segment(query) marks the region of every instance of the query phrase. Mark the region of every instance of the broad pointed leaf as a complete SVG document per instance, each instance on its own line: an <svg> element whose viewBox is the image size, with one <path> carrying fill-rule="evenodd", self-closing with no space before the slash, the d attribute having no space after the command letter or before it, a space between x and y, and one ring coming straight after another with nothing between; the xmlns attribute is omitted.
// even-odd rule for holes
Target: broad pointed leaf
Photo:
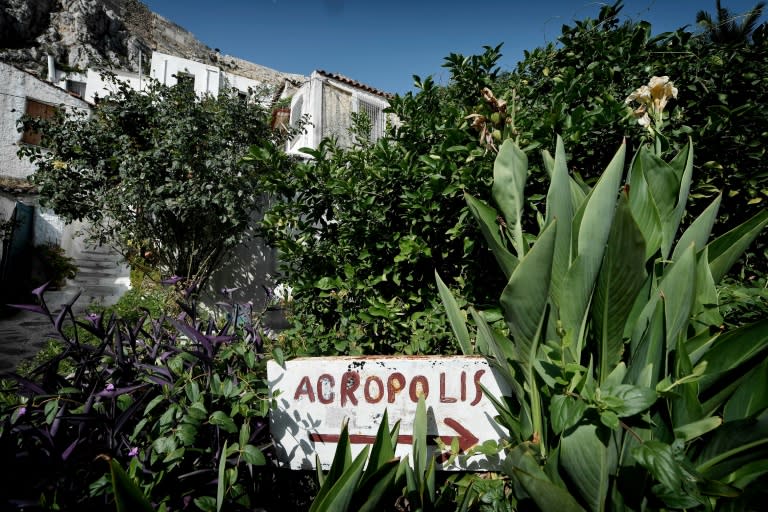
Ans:
<svg viewBox="0 0 768 512"><path fill-rule="evenodd" d="M469 194L465 194L465 199L470 210L477 221L482 233L503 273L508 280L517 265L518 259L507 249L498 220L498 215L497 211L478 200Z"/></svg>
<svg viewBox="0 0 768 512"><path fill-rule="evenodd" d="M763 210L742 224L726 233L709 244L709 259L713 278L716 283L720 281L742 254L768 223L768 210Z"/></svg>
<svg viewBox="0 0 768 512"><path fill-rule="evenodd" d="M520 484L536 504L538 508L544 512L573 512L584 511L575 498L564 488L552 482L536 461L530 448L525 445L519 445L510 451L502 465L503 471Z"/></svg>
<svg viewBox="0 0 768 512"><path fill-rule="evenodd" d="M664 303L667 351L673 350L678 336L684 335L688 326L693 307L695 288L694 284L696 276L695 269L695 255L694 246L690 245L682 254L679 259L667 267L659 285L659 292Z"/></svg>
<svg viewBox="0 0 768 512"><path fill-rule="evenodd" d="M718 213L722 195L718 195L714 201L703 211L685 231L681 236L676 246L672 256L672 260L676 261L687 247L692 243L695 245L697 251L701 251L708 243L710 234Z"/></svg>
<svg viewBox="0 0 768 512"><path fill-rule="evenodd" d="M570 263L571 225L576 208L572 202L571 187L571 179L568 175L565 158L565 152L562 139L558 135L556 154L553 164L551 183L547 195L547 201L545 221L545 225L549 225L552 221L558 220L558 230L556 236L552 275L552 295L557 305L564 300L568 300L567 291L563 289L563 282Z"/></svg>
<svg viewBox="0 0 768 512"><path fill-rule="evenodd" d="M575 216L572 235L572 250L576 256L569 269L564 281L564 287L568 292L568 299L559 304L561 321L565 330L575 337L576 341L571 347L573 359L577 361L581 359L581 338L588 310L614 217L623 170L626 147L623 143L620 148L593 189L587 197Z"/></svg>
<svg viewBox="0 0 768 512"><path fill-rule="evenodd" d="M504 310L505 319L512 335L521 360L528 363L534 355L530 351L545 311L548 300L556 230L557 223L553 221L551 225L547 226L529 252L521 261L513 273L501 296L501 303Z"/></svg>
<svg viewBox="0 0 768 512"><path fill-rule="evenodd" d="M442 280L436 270L435 275L439 293L445 309L452 329L456 337L463 354L470 355L473 353L470 337L466 324L466 319L459 307L452 293Z"/></svg>
<svg viewBox="0 0 768 512"><path fill-rule="evenodd" d="M581 425L564 435L561 441L560 456L561 464L575 484L584 500L588 505L590 510L601 511L605 509L606 500L608 496L610 479L616 470L617 460L616 449L610 441L611 436L609 431L593 425Z"/></svg>
<svg viewBox="0 0 768 512"><path fill-rule="evenodd" d="M605 257L598 279L592 311L593 317L592 321L599 347L599 382L602 383L620 360L624 347L623 333L636 298L646 279L645 262L645 245L644 240L630 211L626 195L622 193L619 203L606 250Z"/></svg>
<svg viewBox="0 0 768 512"><path fill-rule="evenodd" d="M519 258L523 257L525 253L525 244L522 231L522 213L525 202L524 191L525 182L527 178L528 168L527 155L510 139L506 139L501 146L494 162L492 194L495 202L502 212L507 225L511 232L515 249Z"/></svg>

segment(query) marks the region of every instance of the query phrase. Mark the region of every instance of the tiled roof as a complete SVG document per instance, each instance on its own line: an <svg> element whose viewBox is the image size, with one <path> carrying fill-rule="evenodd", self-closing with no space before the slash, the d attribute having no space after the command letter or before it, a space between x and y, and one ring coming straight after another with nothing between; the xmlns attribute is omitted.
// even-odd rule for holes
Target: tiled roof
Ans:
<svg viewBox="0 0 768 512"><path fill-rule="evenodd" d="M388 99L394 97L392 93L385 92L352 79L340 74L327 72L323 70L315 70L320 74L324 76L344 83L371 93Z"/></svg>

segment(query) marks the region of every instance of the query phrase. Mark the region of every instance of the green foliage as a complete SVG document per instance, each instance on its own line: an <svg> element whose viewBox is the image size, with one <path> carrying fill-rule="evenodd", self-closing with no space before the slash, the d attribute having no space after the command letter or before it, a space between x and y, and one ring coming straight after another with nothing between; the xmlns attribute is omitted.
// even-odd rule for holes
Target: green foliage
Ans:
<svg viewBox="0 0 768 512"><path fill-rule="evenodd" d="M260 206L259 174L268 166L276 171L285 167L285 156L278 153L287 134L270 129L267 109L258 103L240 98L237 94L222 92L217 96L198 97L187 87L168 87L150 80L141 92L113 78L115 92L102 99L91 117L82 112L60 112L51 120L22 118L19 129L31 126L43 134L42 146L24 145L18 154L37 165L33 179L43 203L67 221L84 220L89 222L95 239L115 245L130 259L138 255L152 260L167 275L181 275L200 282L205 280L232 248L248 236L252 213ZM240 159L253 144L274 157L262 166L241 164Z"/></svg>
<svg viewBox="0 0 768 512"><path fill-rule="evenodd" d="M503 333L495 330L471 307L469 313L475 323L474 344L507 381L520 409L516 411L496 401L500 420L508 429L514 445L507 453L503 469L513 482L515 499L543 510L723 510L759 508L760 498L754 497L768 477L768 449L766 423L768 404L762 374L768 364L768 321L763 317L755 323L722 333L715 285L768 223L766 209L717 239L709 240L718 200L679 234L693 167L693 150L690 144L667 163L644 145L634 157L623 187L625 151L623 144L593 187L582 188L568 173L562 139L558 138L547 198L547 214L531 244L520 247L514 225L508 222L501 240L490 229L494 216L483 214L490 206L472 209L499 261L513 261L501 299L506 325ZM495 186L514 189L493 194L501 212L519 212L520 195L513 192L528 178L527 163L512 140L503 143L496 161ZM452 322L462 322L462 313L451 300L445 302Z"/></svg>
<svg viewBox="0 0 768 512"><path fill-rule="evenodd" d="M488 48L483 56L467 60L453 55L447 63L456 86L441 89L429 79L415 79L419 91L392 99L391 110L401 120L386 137L372 144L365 136L356 136L357 146L344 150L328 139L315 150L306 151L312 158L287 171L268 176L266 188L275 198L262 223L267 237L278 249L286 281L293 287L292 330L284 334L297 352L313 354L358 353L434 353L457 352L445 323L433 277L435 269L455 279L447 285L460 288L480 302L491 297L493 285L504 286L484 270L491 254L474 244L477 235L462 197L465 190L482 196L492 180L492 154L481 144L476 130L464 119L481 97L481 89L496 78L498 49ZM482 287L465 281L465 277L488 275ZM357 135L368 133L363 126L356 127ZM249 157L259 161L258 151Z"/></svg>
<svg viewBox="0 0 768 512"><path fill-rule="evenodd" d="M505 85L498 84L494 90L507 98L514 96L523 115L515 121L521 133L519 143L522 148L530 144L552 147L559 134L568 144L573 172L591 183L599 176L595 173L611 156L612 147L624 138L631 153L647 140L648 132L637 125L623 101L630 93L653 76L670 76L679 89L679 96L667 106L664 137L670 155L683 148L689 135L697 141L698 150L686 222L698 215L719 193L723 194L717 233L728 231L757 213L768 202L768 176L765 160L767 109L768 44L764 25L747 27L751 34L726 42L684 29L652 36L652 26L645 21L619 23L621 1L602 7L597 19L585 19L563 27L558 43L526 52L516 71L504 77ZM749 266L762 273L767 272L768 244L762 234L752 249ZM545 173L532 168L531 193L545 193L547 182ZM728 17L731 26L749 21L751 14L736 21ZM717 23L715 27L726 30L728 26ZM746 27L732 27L737 32Z"/></svg>
<svg viewBox="0 0 768 512"><path fill-rule="evenodd" d="M385 510L412 510L416 511L449 510L452 497L450 485L436 486L436 460L434 455L429 455L427 429L428 416L424 397L420 396L413 422L411 455L400 459L394 456L399 434L399 420L390 430L387 412L384 413L373 444L365 447L353 460L347 424L343 427L333 460L327 473L323 473L317 459L318 479L321 486L309 512L343 511L370 512ZM463 503L468 503L479 495L478 491L466 489L463 494ZM465 504L460 510L469 510Z"/></svg>
<svg viewBox="0 0 768 512"><path fill-rule="evenodd" d="M40 502L55 510L102 510L114 500L123 503L122 510L133 510L149 499L154 510L182 510L192 501L200 510L247 510L268 500L265 489L273 487L273 472L267 465L270 445L267 426L268 402L262 338L251 311L230 303L221 315L199 320L193 303L180 303L183 312L175 318L142 316L133 322L102 314L76 320L69 305L55 318L48 313L43 288L35 291L42 303L23 308L48 315L59 334L62 348L23 376L4 381L0 399L0 452L3 464L15 468L0 492L0 503ZM110 460L110 466L94 462L97 457Z"/></svg>
<svg viewBox="0 0 768 512"><path fill-rule="evenodd" d="M35 248L34 254L40 265L38 270L39 274L36 278L38 282L32 282L31 285L35 287L41 285L45 282L50 281L52 288L60 288L65 285L67 279L72 279L76 276L78 269L72 258L67 256L62 248L56 244L43 244ZM36 281L34 275L32 281Z"/></svg>
<svg viewBox="0 0 768 512"><path fill-rule="evenodd" d="M745 285L731 278L726 278L718 288L718 296L721 312L727 325L734 327L759 320L768 317L768 281L764 278L749 282Z"/></svg>

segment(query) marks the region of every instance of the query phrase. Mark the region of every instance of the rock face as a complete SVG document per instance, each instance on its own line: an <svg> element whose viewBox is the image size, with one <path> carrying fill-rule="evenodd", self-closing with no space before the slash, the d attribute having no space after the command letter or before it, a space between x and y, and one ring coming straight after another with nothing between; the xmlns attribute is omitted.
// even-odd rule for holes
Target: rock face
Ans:
<svg viewBox="0 0 768 512"><path fill-rule="evenodd" d="M147 66L152 50L215 65L229 72L270 83L279 83L286 78L294 80L304 78L299 75L286 74L236 58L218 54L196 39L192 33L154 13L138 0L0 0L0 61L9 63L42 77L46 76L46 54L54 55L58 69L75 71L93 67L111 67L137 71L140 51L143 58L143 66Z"/></svg>

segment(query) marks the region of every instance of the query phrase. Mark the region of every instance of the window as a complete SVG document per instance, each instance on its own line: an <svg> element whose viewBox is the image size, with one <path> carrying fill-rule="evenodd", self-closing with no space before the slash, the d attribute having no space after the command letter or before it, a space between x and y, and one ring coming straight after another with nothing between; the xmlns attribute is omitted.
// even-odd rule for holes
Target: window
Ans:
<svg viewBox="0 0 768 512"><path fill-rule="evenodd" d="M376 141L384 135L385 127L385 118L382 107L358 98L358 113L365 113L369 119L371 127L370 136L370 141Z"/></svg>
<svg viewBox="0 0 768 512"><path fill-rule="evenodd" d="M291 127L297 127L301 120L302 115L303 103L303 97L299 96L295 101L291 109L290 120Z"/></svg>
<svg viewBox="0 0 768 512"><path fill-rule="evenodd" d="M86 89L86 83L84 82L70 80L66 80L66 90L76 97L81 98L85 97Z"/></svg>
<svg viewBox="0 0 768 512"><path fill-rule="evenodd" d="M31 117L42 119L50 119L55 115L56 109L53 105L40 102L30 98L27 98L26 103L26 114ZM21 142L34 145L39 145L41 141L41 133L32 129L27 129L23 132Z"/></svg>
<svg viewBox="0 0 768 512"><path fill-rule="evenodd" d="M186 88L193 91L195 86L195 77L193 74L182 72L178 72L176 75L177 85Z"/></svg>

